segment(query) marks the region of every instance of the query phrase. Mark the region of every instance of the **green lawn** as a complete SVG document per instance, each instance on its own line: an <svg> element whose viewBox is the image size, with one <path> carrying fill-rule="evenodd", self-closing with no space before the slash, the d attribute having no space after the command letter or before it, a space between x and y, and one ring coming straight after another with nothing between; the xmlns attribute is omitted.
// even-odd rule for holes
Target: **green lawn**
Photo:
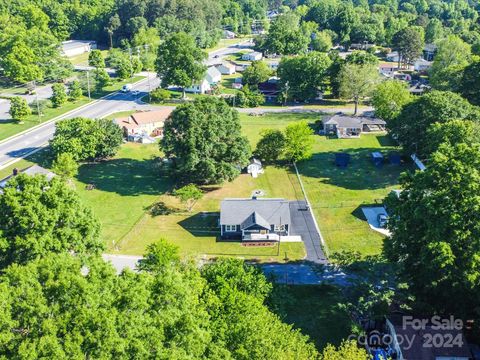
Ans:
<svg viewBox="0 0 480 360"><path fill-rule="evenodd" d="M88 66L88 62L89 54L88 52L69 58L70 62L74 65ZM104 58L106 58L108 54L108 50L101 50L101 54L102 54Z"/></svg>
<svg viewBox="0 0 480 360"><path fill-rule="evenodd" d="M370 156L371 151L380 151L386 155L396 148L388 136L383 134L364 134L358 139L333 139L322 136L315 136L314 156L311 160L297 164L310 201L323 235L331 252L346 250L356 250L365 255L378 253L381 249L383 238L381 234L370 229L363 216L360 206L381 203L384 197L393 189L398 188L398 178L401 172L407 170L410 166L385 164L380 170L371 163ZM335 152L348 152L351 156L350 164L344 169L335 166L334 161Z"/></svg>
<svg viewBox="0 0 480 360"><path fill-rule="evenodd" d="M221 49L221 48L228 47L232 45L237 44L244 41L248 39L248 37L243 37L245 38L224 39L219 40L218 44L215 46L211 48L205 49L206 52L210 52Z"/></svg>
<svg viewBox="0 0 480 360"><path fill-rule="evenodd" d="M351 334L352 326L352 322L347 311L340 308L339 304L345 303L345 300L338 288L328 285L313 286L303 285L276 285L270 300L269 305L271 310L279 315L283 321L292 325L295 329L299 329L302 333L309 336L315 344L319 352L329 343L338 346L342 340L346 338Z"/></svg>

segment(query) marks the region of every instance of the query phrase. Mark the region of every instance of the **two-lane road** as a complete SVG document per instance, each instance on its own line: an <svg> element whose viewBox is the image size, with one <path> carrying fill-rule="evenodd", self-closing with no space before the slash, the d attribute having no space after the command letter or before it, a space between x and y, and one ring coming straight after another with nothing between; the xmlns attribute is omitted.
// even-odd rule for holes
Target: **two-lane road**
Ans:
<svg viewBox="0 0 480 360"><path fill-rule="evenodd" d="M82 107L56 119L56 121L67 118L79 117L98 118L104 117L115 112L139 109L149 109L150 105L141 104L138 100L148 92L149 88L149 83L148 78L135 84L133 88L141 93L135 97L130 93L124 93L118 92ZM39 150L46 145L53 135L55 128L55 121L51 121L32 129L18 136L15 136L0 143L0 169L10 165L29 154ZM154 74L150 74L150 86L152 89L158 86L158 78L154 78Z"/></svg>

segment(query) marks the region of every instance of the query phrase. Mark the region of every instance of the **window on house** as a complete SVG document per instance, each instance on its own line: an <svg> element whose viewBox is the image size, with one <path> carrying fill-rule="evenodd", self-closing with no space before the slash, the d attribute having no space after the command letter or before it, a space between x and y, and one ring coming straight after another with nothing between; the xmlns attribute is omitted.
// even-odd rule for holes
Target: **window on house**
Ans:
<svg viewBox="0 0 480 360"><path fill-rule="evenodd" d="M279 232L281 232L285 231L285 225L275 225L274 230L274 231Z"/></svg>
<svg viewBox="0 0 480 360"><path fill-rule="evenodd" d="M225 225L225 231L228 232L236 232L236 225Z"/></svg>

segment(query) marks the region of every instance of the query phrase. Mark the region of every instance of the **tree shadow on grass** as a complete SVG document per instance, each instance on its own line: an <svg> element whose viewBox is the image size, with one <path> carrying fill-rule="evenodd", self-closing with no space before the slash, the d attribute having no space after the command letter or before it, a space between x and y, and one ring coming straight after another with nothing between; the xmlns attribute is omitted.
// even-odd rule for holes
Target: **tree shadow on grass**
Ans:
<svg viewBox="0 0 480 360"><path fill-rule="evenodd" d="M218 212L204 212L200 213L197 213L178 222L181 227L196 237L206 237L219 236L219 228L218 224L219 214Z"/></svg>
<svg viewBox="0 0 480 360"><path fill-rule="evenodd" d="M119 194L128 196L151 195L159 195L168 191L173 184L172 180L167 177L161 177L155 169L154 164L154 160L123 159L115 159L94 163L84 164L80 166L77 179L86 184L93 184L95 188L103 191L114 192Z"/></svg>
<svg viewBox="0 0 480 360"><path fill-rule="evenodd" d="M388 152L377 148L352 148L350 149L342 149L337 152L331 151L314 154L311 160L305 161L298 164L298 168L301 175L305 177L318 178L320 182L352 190L380 189L397 184L400 173L412 168L408 165L393 165L388 162ZM344 152L350 154L350 160L348 166L344 168L337 167L335 163L335 154L339 152ZM371 152L381 151L385 157L384 165L379 168L375 167L371 159Z"/></svg>

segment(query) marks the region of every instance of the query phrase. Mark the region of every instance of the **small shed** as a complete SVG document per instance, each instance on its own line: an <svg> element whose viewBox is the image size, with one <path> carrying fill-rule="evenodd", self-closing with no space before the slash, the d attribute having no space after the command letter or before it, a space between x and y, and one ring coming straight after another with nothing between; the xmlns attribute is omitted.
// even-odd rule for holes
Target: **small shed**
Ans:
<svg viewBox="0 0 480 360"><path fill-rule="evenodd" d="M401 163L401 157L400 153L392 151L392 152L389 153L388 158L389 162L393 165L400 165Z"/></svg>
<svg viewBox="0 0 480 360"><path fill-rule="evenodd" d="M347 167L350 160L350 156L348 153L344 153L342 152L340 153L336 153L335 156L335 162L336 166L344 168Z"/></svg>
<svg viewBox="0 0 480 360"><path fill-rule="evenodd" d="M378 152L372 152L371 155L372 160L373 164L377 167L381 167L383 164L384 157L383 157L382 153Z"/></svg>
<svg viewBox="0 0 480 360"><path fill-rule="evenodd" d="M259 174L261 174L264 172L263 167L261 161L255 158L250 159L250 163L247 167L247 173L252 174L250 175L254 178L257 178Z"/></svg>

